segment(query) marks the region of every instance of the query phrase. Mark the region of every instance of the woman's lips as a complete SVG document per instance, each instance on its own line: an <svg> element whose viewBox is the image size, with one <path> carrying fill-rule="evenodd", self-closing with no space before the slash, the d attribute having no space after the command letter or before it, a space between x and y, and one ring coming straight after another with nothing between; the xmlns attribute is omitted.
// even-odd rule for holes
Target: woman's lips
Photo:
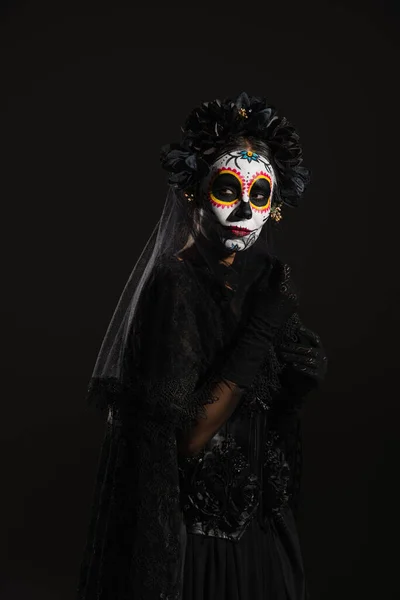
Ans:
<svg viewBox="0 0 400 600"><path fill-rule="evenodd" d="M230 234L231 233L235 236L242 237L247 235L253 231L246 228L235 226L230 226L225 228L229 230Z"/></svg>

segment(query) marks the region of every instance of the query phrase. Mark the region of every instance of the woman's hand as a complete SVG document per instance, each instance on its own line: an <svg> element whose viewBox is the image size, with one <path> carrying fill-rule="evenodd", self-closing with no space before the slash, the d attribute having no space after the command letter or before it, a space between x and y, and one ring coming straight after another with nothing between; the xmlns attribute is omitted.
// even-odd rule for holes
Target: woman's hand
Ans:
<svg viewBox="0 0 400 600"><path fill-rule="evenodd" d="M304 394L320 384L324 379L327 369L327 357L318 335L303 325L301 323L297 331L299 341L282 344L276 349L279 357L285 361L287 369L286 379L293 391L299 388L300 393Z"/></svg>

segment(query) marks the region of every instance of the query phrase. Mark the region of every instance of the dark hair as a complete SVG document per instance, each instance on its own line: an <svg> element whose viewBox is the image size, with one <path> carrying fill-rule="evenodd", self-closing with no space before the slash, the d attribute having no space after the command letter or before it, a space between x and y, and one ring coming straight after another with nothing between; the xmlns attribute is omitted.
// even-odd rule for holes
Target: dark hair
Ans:
<svg viewBox="0 0 400 600"><path fill-rule="evenodd" d="M309 181L310 171L303 166L302 150L297 132L285 117L278 116L276 109L267 103L264 98L252 97L243 92L235 99L217 100L203 103L191 111L182 129L183 136L181 142L169 144L163 147L161 153L161 164L169 174L168 182L172 186L182 190L191 195L199 182L207 173L212 162L229 148L236 147L242 141L267 156L275 172L278 184L276 188L275 200L292 207L297 206Z"/></svg>
<svg viewBox="0 0 400 600"><path fill-rule="evenodd" d="M240 135L230 138L224 146L220 150L217 154L212 156L212 160L209 162L213 162L227 152L243 146L254 151L259 153L266 157L271 163L272 154L267 144L261 140L251 136Z"/></svg>

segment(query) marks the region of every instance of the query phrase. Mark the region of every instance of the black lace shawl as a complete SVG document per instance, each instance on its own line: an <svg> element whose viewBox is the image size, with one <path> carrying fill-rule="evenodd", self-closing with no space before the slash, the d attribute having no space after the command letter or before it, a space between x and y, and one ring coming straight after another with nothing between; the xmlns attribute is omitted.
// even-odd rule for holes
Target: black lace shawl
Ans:
<svg viewBox="0 0 400 600"><path fill-rule="evenodd" d="M108 397L108 416L105 435L100 457L87 543L83 558L78 588L78 600L179 600L186 538L179 501L179 478L177 458L177 433L205 414L204 404L214 401L211 391L221 365L240 330L241 319L245 311L231 309L232 292L207 268L174 258L160 262L144 290L136 317L135 329L126 358L126 371L130 376L124 390L103 389L97 389L100 406ZM301 447L299 412L301 400L292 389L288 394L282 386L285 371L274 353L269 359L269 368L258 377L242 401L250 403L256 398L272 405L275 398L279 398L276 422L281 428L285 454L291 468L290 501L295 508L300 477ZM295 314L282 331L282 335L294 339L299 319ZM96 381L91 390L96 396Z"/></svg>

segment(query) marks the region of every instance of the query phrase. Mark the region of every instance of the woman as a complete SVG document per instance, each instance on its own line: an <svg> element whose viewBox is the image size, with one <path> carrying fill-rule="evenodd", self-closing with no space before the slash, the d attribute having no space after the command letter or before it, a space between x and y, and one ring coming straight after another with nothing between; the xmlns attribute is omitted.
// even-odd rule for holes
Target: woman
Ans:
<svg viewBox="0 0 400 600"><path fill-rule="evenodd" d="M127 283L105 337L89 387L88 400L108 409L107 427L99 464L91 522L78 588L78 599L248 600L298 600L307 598L305 578L294 517L299 488L301 461L300 411L305 395L322 381L326 370L326 357L318 336L302 325L298 313L298 298L290 274L290 268L274 256L271 241L273 223L279 222L283 205L296 207L310 176L302 164L302 153L296 131L265 100L241 94L235 99L205 103L193 110L185 121L181 142L164 147L161 157L162 165L169 173L170 190L160 219Z"/></svg>

